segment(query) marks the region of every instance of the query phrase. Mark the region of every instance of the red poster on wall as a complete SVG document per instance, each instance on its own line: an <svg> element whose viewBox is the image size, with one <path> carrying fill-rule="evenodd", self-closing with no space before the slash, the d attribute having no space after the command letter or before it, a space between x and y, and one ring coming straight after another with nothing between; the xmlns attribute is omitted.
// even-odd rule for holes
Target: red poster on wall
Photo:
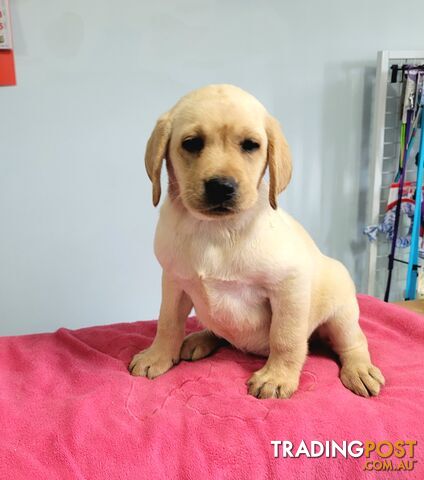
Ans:
<svg viewBox="0 0 424 480"><path fill-rule="evenodd" d="M10 15L9 0L0 0L0 86L5 86L16 85L16 80L12 39Z"/></svg>

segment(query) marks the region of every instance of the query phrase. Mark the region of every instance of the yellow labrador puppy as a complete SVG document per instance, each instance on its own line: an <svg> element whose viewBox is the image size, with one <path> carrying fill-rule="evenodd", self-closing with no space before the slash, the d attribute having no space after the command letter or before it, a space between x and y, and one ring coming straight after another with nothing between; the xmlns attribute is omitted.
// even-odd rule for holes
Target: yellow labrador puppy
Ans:
<svg viewBox="0 0 424 480"><path fill-rule="evenodd" d="M308 348L308 339L315 330L330 341L341 360L341 380L347 388L362 396L377 395L385 381L380 371L371 362L366 339L358 323L359 312L354 285L346 269L341 263L322 254L306 231L289 215L277 207L277 197L289 183L292 169L289 148L277 122L254 97L239 88L229 85L212 85L197 90L184 97L167 113L160 117L148 142L145 159L146 168L153 185L153 204L157 206L161 195L160 177L162 164L165 159L169 178L168 195L161 209L155 240L155 252L163 269L162 300L156 338L149 348L135 355L130 365L130 373L152 379L166 372L181 359L198 360L212 353L225 341L244 351L266 356L268 361L248 381L249 393L259 398L288 398L296 391ZM193 306L200 321L206 329L184 338L185 321ZM269 171L269 186L262 180L267 167Z"/></svg>

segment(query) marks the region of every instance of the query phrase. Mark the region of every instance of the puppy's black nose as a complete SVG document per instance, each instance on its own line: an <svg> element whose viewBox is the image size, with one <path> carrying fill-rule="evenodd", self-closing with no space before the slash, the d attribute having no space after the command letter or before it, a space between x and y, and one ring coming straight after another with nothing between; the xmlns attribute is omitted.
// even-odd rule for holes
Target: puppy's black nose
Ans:
<svg viewBox="0 0 424 480"><path fill-rule="evenodd" d="M237 191L237 183L234 178L230 177L214 177L204 182L205 194L206 200L209 205L219 205L233 200Z"/></svg>

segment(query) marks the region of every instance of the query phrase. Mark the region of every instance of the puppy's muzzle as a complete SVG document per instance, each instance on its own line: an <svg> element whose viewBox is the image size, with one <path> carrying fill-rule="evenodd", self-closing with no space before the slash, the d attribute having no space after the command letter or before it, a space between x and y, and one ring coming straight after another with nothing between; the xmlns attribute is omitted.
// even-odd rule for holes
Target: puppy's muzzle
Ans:
<svg viewBox="0 0 424 480"><path fill-rule="evenodd" d="M204 182L205 202L209 207L231 207L234 203L238 186L236 180L232 177L215 177L209 179Z"/></svg>

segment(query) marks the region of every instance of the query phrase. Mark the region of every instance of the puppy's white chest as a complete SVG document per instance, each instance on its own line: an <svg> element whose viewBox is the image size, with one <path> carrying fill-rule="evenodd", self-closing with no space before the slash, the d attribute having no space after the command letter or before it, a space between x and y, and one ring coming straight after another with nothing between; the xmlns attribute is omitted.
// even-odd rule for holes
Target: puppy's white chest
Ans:
<svg viewBox="0 0 424 480"><path fill-rule="evenodd" d="M192 299L197 315L201 323L217 335L223 337L239 349L266 355L269 348L269 331L271 319L271 312L266 291L261 281L261 275L251 267L256 264L252 256L247 256L237 249L232 251L206 242L202 248L190 249L189 255L185 256L183 261L173 261L174 274L181 282L184 289Z"/></svg>
<svg viewBox="0 0 424 480"><path fill-rule="evenodd" d="M201 288L200 293L206 301L195 302L196 311L201 322L208 328L218 335L226 339L240 349L260 354L268 354L268 339L271 317L269 302L265 291L260 286L236 281L226 281L209 278L205 278L201 280Z"/></svg>
<svg viewBox="0 0 424 480"><path fill-rule="evenodd" d="M191 298L200 322L216 334L226 339L238 348L251 352L266 355L269 350L269 332L271 320L271 311L268 291L278 282L284 272L281 250L271 243L277 241L270 222L262 222L271 228L271 232L259 225L242 234L232 236L231 232L219 231L220 226L206 225L196 228L189 216L182 216L171 215L171 210L166 206L162 209L155 242L156 255L164 270L174 278ZM274 252L271 261L270 251Z"/></svg>

